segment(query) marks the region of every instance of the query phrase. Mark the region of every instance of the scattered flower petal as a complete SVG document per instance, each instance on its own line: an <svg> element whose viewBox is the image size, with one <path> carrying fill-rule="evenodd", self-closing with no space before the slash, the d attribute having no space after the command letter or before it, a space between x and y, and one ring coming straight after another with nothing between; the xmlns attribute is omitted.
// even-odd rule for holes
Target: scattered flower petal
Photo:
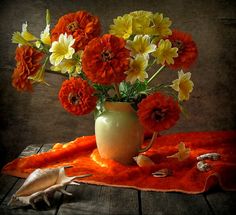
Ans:
<svg viewBox="0 0 236 215"><path fill-rule="evenodd" d="M184 143L183 142L180 142L179 146L178 144L178 152L172 155L166 157L169 158L176 158L179 160L177 161L182 161L188 158L190 154L190 148L186 148Z"/></svg>

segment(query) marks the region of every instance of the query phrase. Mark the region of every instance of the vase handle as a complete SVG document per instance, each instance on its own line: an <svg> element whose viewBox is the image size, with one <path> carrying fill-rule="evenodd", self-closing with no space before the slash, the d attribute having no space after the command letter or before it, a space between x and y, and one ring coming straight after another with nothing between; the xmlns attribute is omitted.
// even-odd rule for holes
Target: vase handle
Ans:
<svg viewBox="0 0 236 215"><path fill-rule="evenodd" d="M145 152L151 148L154 142L154 141L156 138L158 134L158 132L154 132L151 140L147 146L143 148L142 147L139 151L139 153Z"/></svg>

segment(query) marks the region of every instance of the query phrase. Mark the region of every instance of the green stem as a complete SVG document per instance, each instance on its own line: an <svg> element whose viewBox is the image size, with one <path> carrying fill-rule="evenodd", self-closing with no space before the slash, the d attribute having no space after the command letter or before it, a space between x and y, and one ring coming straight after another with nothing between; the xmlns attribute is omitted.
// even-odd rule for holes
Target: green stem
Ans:
<svg viewBox="0 0 236 215"><path fill-rule="evenodd" d="M166 65L162 65L154 74L147 82L148 85L159 73L160 73L165 66Z"/></svg>
<svg viewBox="0 0 236 215"><path fill-rule="evenodd" d="M46 69L45 68L45 72L53 74L62 75L64 77L69 77L67 75L59 72Z"/></svg>
<svg viewBox="0 0 236 215"><path fill-rule="evenodd" d="M148 70L155 64L157 60L155 58L152 63L149 63L151 64L147 66L146 70Z"/></svg>
<svg viewBox="0 0 236 215"><path fill-rule="evenodd" d="M117 83L114 83L115 90L119 99L121 99L121 95L119 89L119 87Z"/></svg>

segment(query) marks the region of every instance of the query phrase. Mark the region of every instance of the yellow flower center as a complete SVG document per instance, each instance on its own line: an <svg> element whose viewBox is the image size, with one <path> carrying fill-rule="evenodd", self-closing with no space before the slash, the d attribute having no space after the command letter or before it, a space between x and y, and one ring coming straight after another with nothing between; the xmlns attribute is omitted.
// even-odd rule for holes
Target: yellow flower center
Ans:
<svg viewBox="0 0 236 215"><path fill-rule="evenodd" d="M69 23L67 26L68 31L72 32L76 31L79 27L79 23L76 21Z"/></svg>

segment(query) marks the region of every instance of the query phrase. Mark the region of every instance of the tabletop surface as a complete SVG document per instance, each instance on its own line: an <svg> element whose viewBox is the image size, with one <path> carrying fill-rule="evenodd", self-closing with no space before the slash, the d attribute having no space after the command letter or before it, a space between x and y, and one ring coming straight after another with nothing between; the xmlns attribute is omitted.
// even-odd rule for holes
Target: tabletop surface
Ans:
<svg viewBox="0 0 236 215"><path fill-rule="evenodd" d="M31 206L16 208L10 208L7 204L12 196L19 188L23 184L24 180L19 178L5 175L0 175L0 214L15 214L13 215L22 214L76 214L130 214L128 215L137 214L146 215L153 214L174 214L195 214L199 215L208 214L236 214L236 192L224 192L217 188L208 192L203 194L193 195L171 192L166 193L162 192L141 191L133 189L83 184L76 186L75 185L66 187L67 191L72 193L72 196L66 196L63 194L57 192L49 198L52 207L48 207L43 201L36 202L37 210L33 210ZM19 157L27 156L36 153L48 151L51 148L53 144L46 144L42 145L31 145L25 148Z"/></svg>

